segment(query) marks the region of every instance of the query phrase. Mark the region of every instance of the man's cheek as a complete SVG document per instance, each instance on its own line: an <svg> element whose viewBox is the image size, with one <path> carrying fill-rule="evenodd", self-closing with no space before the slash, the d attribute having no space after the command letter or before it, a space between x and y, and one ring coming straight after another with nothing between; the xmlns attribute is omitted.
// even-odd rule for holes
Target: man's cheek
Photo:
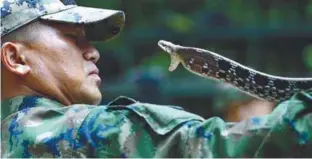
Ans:
<svg viewBox="0 0 312 159"><path fill-rule="evenodd" d="M71 70L73 71L68 70L67 74L68 78L69 78L76 83L81 83L85 80L85 76L83 71L78 71L78 69L76 70Z"/></svg>

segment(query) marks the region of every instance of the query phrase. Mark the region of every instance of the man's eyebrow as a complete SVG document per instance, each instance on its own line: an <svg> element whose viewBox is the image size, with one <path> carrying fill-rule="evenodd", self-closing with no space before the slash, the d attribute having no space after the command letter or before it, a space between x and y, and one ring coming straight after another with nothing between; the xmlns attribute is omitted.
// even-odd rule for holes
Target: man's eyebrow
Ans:
<svg viewBox="0 0 312 159"><path fill-rule="evenodd" d="M71 34L74 35L72 34L79 36L85 36L85 30L83 28L79 27L76 27L72 29L67 29L62 31L64 35L65 34Z"/></svg>

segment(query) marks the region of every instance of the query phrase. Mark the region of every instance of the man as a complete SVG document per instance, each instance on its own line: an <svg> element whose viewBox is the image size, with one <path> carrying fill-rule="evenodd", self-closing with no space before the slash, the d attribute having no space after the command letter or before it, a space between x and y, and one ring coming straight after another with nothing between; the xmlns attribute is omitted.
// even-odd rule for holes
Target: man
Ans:
<svg viewBox="0 0 312 159"><path fill-rule="evenodd" d="M2 74L1 79L1 157L99 157L243 157L312 157L311 146L311 113L312 100L311 93L305 92L298 94L288 101L281 104L268 116L256 117L237 123L225 123L221 118L213 118L205 120L198 116L184 111L177 107L171 106L161 106L139 102L126 97L120 97L105 106L96 106L100 101L102 97L98 87L101 82L98 75L98 70L95 65L100 55L88 40L105 40L114 36L121 30L124 22L124 14L120 11L80 7L73 5L63 5L59 0L36 0L30 1L14 0L1 0L1 70Z"/></svg>

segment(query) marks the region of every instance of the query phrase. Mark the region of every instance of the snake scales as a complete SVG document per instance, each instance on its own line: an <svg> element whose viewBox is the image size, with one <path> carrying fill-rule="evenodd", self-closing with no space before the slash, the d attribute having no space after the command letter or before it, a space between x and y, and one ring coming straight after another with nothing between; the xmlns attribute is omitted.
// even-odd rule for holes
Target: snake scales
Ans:
<svg viewBox="0 0 312 159"><path fill-rule="evenodd" d="M246 93L255 97L273 102L280 102L288 99L296 93L303 91L312 90L312 78L294 78L275 76L271 75L252 69L232 60L210 51L198 48L190 47L179 46L163 40L159 40L158 44L163 50L169 53L171 60L169 71L173 71L177 68L180 63L189 71L203 77L217 80L222 81L231 85Z"/></svg>

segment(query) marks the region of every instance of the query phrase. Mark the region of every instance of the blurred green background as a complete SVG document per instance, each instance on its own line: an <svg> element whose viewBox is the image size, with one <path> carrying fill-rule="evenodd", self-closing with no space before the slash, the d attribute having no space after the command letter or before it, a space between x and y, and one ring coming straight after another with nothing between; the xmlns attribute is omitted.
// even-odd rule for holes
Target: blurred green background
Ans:
<svg viewBox="0 0 312 159"><path fill-rule="evenodd" d="M119 36L105 43L95 43L96 47L101 53L101 58L98 64L103 81L102 90L104 96L102 105L121 95L128 96L140 101L158 104L168 104L181 106L185 109L207 118L213 115L223 116L228 103L248 99L250 97L215 81L204 79L188 72L182 66L173 72L168 72L169 56L157 46L157 42L162 39L170 41L181 45L198 47L211 50L257 70L276 75L284 76L303 77L311 76L312 68L312 0L77 0L78 5L123 10L126 15L126 23L123 31Z"/></svg>

